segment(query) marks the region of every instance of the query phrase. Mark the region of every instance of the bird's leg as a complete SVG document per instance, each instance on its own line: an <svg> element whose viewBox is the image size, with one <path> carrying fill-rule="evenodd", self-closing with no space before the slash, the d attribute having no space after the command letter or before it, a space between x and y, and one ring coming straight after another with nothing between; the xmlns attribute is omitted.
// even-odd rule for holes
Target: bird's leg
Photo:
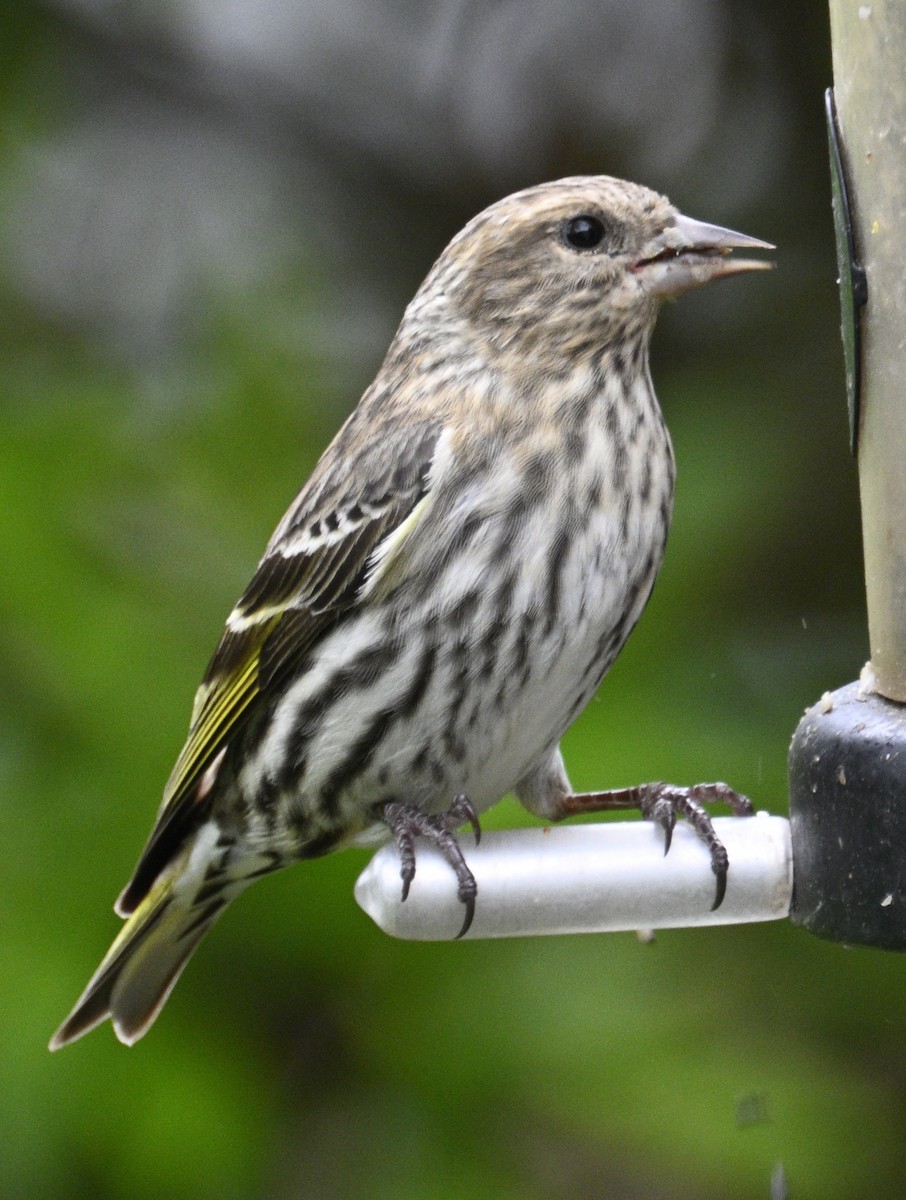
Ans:
<svg viewBox="0 0 906 1200"><path fill-rule="evenodd" d="M472 827L478 845L481 833L477 813L468 797L462 793L456 797L448 809L438 814L427 814L415 805L392 802L384 804L381 815L396 840L401 859L402 901L406 900L416 868L415 837L421 837L437 849L454 871L458 886L458 898L465 907L465 917L457 938L463 937L470 927L474 916L477 886L474 876L466 864L454 832L467 821Z"/></svg>
<svg viewBox="0 0 906 1200"><path fill-rule="evenodd" d="M639 809L644 817L659 824L664 832L666 854L670 847L677 815L684 817L710 852L712 870L716 878L716 896L711 910L717 909L724 899L729 861L726 849L716 834L704 804L725 803L736 816L751 816L754 811L751 801L721 782L682 787L661 782L655 782L624 789L580 794L568 792L558 797L549 819L557 820L583 813L632 809Z"/></svg>

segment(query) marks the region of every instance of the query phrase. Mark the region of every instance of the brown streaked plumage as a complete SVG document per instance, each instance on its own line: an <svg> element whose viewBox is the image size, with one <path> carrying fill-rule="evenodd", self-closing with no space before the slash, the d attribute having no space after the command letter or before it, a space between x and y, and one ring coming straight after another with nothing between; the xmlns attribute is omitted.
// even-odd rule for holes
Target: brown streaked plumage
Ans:
<svg viewBox="0 0 906 1200"><path fill-rule="evenodd" d="M552 819L594 808L635 806L670 830L678 812L688 817L711 850L720 903L728 863L699 802L722 798L744 812L748 803L720 784L680 790L662 785L583 797L572 794L557 747L560 737L594 692L644 608L664 552L673 501L673 453L648 373L648 345L660 300L716 278L767 264L728 256L730 250L766 244L685 218L654 191L606 177L580 177L534 187L496 203L469 223L442 254L408 308L379 373L280 523L248 587L234 609L197 695L186 744L167 784L157 823L116 908L127 922L50 1047L61 1047L109 1016L119 1039L131 1044L148 1029L194 947L229 901L259 875L348 843L372 844L393 833L401 847L405 891L415 869L415 837L435 841L453 866L469 926L476 888L452 832L513 789L531 812Z"/></svg>

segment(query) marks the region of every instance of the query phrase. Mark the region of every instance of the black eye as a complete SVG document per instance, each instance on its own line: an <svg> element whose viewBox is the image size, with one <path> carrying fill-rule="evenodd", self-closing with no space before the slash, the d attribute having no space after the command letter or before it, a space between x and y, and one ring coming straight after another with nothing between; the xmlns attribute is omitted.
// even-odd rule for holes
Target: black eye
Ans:
<svg viewBox="0 0 906 1200"><path fill-rule="evenodd" d="M585 214L568 219L564 228L564 236L567 243L575 249L582 250L591 249L599 245L603 238L605 231L603 223L595 216Z"/></svg>

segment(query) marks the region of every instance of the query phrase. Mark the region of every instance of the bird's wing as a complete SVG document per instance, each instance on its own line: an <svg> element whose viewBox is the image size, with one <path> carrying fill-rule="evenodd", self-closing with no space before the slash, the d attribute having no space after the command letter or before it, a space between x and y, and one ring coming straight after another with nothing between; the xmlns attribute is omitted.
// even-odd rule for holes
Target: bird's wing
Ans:
<svg viewBox="0 0 906 1200"><path fill-rule="evenodd" d="M400 547L425 514L440 427L435 423L393 431L344 470L345 486L338 486L328 453L279 525L253 577L228 619L226 627L196 695L188 736L166 786L159 816L134 872L118 900L116 910L122 916L132 913L161 871L206 813L206 804L227 743L249 717L260 694L273 692L290 672L297 670L311 649L353 609L365 590L373 596L376 576L387 577Z"/></svg>

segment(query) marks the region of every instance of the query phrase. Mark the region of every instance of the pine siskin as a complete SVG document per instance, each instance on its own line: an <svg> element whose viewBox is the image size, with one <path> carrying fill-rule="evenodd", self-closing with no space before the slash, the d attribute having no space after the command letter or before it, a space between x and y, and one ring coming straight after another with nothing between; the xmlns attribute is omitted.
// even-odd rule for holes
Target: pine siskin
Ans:
<svg viewBox="0 0 906 1200"><path fill-rule="evenodd" d="M660 302L705 282L769 264L729 257L731 248L772 248L758 240L689 219L651 190L607 177L576 177L531 188L494 204L470 222L441 255L407 310L378 375L275 530L252 581L234 609L196 697L187 741L168 782L155 827L115 910L127 920L77 1004L50 1043L58 1049L110 1016L120 1041L133 1044L153 1022L192 951L226 906L249 883L296 860L395 837L400 847L404 897L414 873L416 837L437 844L455 871L468 929L477 890L453 833L512 789L530 812L549 820L596 809L637 807L670 833L678 813L689 819L710 850L720 904L728 859L700 802L727 801L741 814L751 807L722 783L683 789L660 784L587 795L572 794L557 742L592 696L645 607L662 559L672 508L675 460L649 375L648 346Z"/></svg>

